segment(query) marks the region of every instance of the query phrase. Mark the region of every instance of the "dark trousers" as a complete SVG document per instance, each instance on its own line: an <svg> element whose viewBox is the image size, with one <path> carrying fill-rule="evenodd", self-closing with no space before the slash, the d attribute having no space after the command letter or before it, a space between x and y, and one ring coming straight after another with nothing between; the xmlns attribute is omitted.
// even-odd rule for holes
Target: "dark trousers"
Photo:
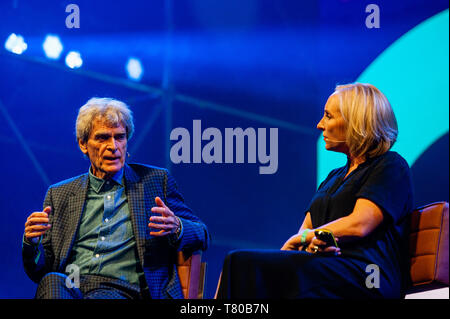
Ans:
<svg viewBox="0 0 450 319"><path fill-rule="evenodd" d="M124 281L116 279L94 275L80 275L79 288L73 286L74 282L70 281L67 275L60 273L52 272L44 276L38 285L35 297L37 299L141 299L146 298L146 295L136 286Z"/></svg>
<svg viewBox="0 0 450 319"><path fill-rule="evenodd" d="M311 254L301 251L257 250L236 250L227 255L224 262L221 280L217 295L217 299L240 298L259 298L282 299L315 298L400 298L400 281L388 279L381 272L380 276L379 288L374 287L370 288L366 283L367 276L366 269L367 263L353 259L339 256L326 256L318 254Z"/></svg>

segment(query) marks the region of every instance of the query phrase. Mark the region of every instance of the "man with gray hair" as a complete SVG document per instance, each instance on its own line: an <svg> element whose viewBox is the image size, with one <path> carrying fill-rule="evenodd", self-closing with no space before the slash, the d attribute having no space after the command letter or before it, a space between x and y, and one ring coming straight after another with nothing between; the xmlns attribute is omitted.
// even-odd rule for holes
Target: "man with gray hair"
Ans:
<svg viewBox="0 0 450 319"><path fill-rule="evenodd" d="M134 133L134 128L132 112L124 102L108 98L93 98L80 108L76 122L76 135L79 148L91 160L89 172L50 186L44 199L43 211L33 212L26 221L22 249L23 262L26 273L38 286L35 298L104 299L183 298L175 262L176 252L182 250L192 251L207 248L210 236L205 225L185 204L173 178L167 170L147 165L126 163L128 141Z"/></svg>

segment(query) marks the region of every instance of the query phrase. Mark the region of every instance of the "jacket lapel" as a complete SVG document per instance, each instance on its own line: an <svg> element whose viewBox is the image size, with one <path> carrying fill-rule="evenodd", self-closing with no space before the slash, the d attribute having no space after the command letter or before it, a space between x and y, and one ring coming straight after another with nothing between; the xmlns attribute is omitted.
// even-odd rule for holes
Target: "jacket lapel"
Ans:
<svg viewBox="0 0 450 319"><path fill-rule="evenodd" d="M72 194L68 197L67 207L65 215L65 221L62 234L59 235L65 239L61 241L62 245L60 255L60 261L59 268L61 268L66 264L69 253L72 248L74 244L75 236L80 224L82 214L86 198L88 186L88 174L81 177L76 184L73 185Z"/></svg>
<svg viewBox="0 0 450 319"><path fill-rule="evenodd" d="M144 185L140 181L140 177L133 171L131 167L126 164L124 168L126 193L127 195L131 218L134 233L139 257L142 268L144 263L145 239L149 221L146 216L146 202L144 199Z"/></svg>

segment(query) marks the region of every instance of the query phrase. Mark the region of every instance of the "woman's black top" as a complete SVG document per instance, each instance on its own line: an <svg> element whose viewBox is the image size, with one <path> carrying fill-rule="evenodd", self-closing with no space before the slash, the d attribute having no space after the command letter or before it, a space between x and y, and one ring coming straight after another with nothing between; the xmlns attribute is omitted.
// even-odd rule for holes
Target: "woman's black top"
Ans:
<svg viewBox="0 0 450 319"><path fill-rule="evenodd" d="M349 162L343 167L333 170L320 185L310 204L308 211L310 212L313 228L319 227L330 222L348 215L352 212L358 198L364 198L373 202L382 210L384 218L382 224L366 237L345 243L338 243L341 249L342 257L348 257L357 259L379 267L381 274L389 278L401 278L403 285L408 284L409 276L409 249L408 251L410 217L413 207L413 196L411 176L408 164L397 152L389 151L382 155L371 158L361 164L344 179L349 167Z"/></svg>

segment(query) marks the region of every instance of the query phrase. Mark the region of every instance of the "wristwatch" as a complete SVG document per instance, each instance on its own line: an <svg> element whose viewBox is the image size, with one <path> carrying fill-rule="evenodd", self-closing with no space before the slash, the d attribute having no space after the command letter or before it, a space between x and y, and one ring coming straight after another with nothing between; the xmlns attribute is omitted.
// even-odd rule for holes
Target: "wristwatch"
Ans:
<svg viewBox="0 0 450 319"><path fill-rule="evenodd" d="M177 218L178 222L179 222L178 227L175 232L176 236L176 237L178 240L181 234L182 228L182 223L179 217L178 216L174 216Z"/></svg>

